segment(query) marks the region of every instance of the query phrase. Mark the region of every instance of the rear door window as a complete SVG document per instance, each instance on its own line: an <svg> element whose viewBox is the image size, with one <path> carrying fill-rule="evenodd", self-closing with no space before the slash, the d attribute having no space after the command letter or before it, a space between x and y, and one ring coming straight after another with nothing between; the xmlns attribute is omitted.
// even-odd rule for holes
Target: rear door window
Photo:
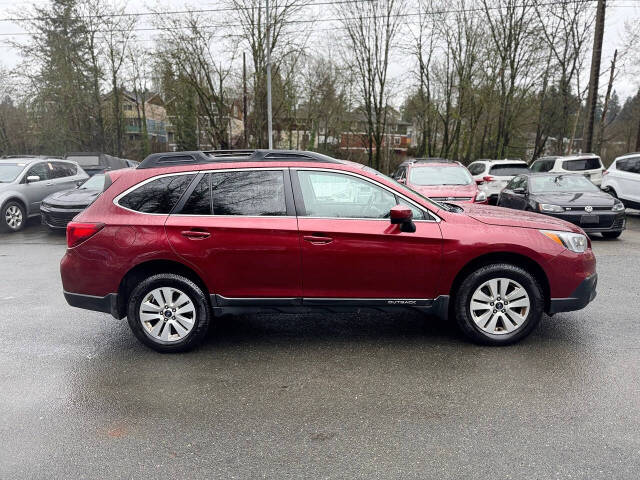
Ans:
<svg viewBox="0 0 640 480"><path fill-rule="evenodd" d="M52 178L63 178L73 176L77 174L77 170L76 166L70 163L62 162L52 162L52 174L53 174Z"/></svg>
<svg viewBox="0 0 640 480"><path fill-rule="evenodd" d="M520 174L529 172L529 169L526 164L499 164L491 166L489 171L489 175L498 176L512 176Z"/></svg>
<svg viewBox="0 0 640 480"><path fill-rule="evenodd" d="M206 173L190 195L181 211L182 214L197 215L210 215L211 213L210 175Z"/></svg>
<svg viewBox="0 0 640 480"><path fill-rule="evenodd" d="M211 173L211 191L213 215L271 216L285 216L287 213L285 197L284 172L280 170L255 170L253 171L238 171Z"/></svg>
<svg viewBox="0 0 640 480"><path fill-rule="evenodd" d="M563 169L570 171L579 171L599 169L602 166L599 158L594 157L592 158L588 158L571 160L567 160L563 162Z"/></svg>
<svg viewBox="0 0 640 480"><path fill-rule="evenodd" d="M143 213L166 214L170 213L195 176L195 174L181 174L168 176L157 178L141 185L125 195L118 200L118 204L123 207L132 210Z"/></svg>

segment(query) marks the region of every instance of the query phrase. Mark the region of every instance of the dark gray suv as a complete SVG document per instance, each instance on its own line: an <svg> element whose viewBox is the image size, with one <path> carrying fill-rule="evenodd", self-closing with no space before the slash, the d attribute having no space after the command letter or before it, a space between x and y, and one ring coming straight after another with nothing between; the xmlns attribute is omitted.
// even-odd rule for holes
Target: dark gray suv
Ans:
<svg viewBox="0 0 640 480"><path fill-rule="evenodd" d="M41 157L15 157L0 159L0 231L18 231L25 227L27 218L40 215L40 206L42 199L55 192L72 188L85 181L89 177L76 162L66 160Z"/></svg>

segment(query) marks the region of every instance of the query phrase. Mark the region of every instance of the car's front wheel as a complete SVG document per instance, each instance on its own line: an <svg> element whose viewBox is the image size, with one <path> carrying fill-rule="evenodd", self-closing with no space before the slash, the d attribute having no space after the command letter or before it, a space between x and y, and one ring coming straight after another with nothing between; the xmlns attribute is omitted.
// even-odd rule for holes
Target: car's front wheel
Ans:
<svg viewBox="0 0 640 480"><path fill-rule="evenodd" d="M462 282L455 295L454 304L456 320L463 333L475 342L491 345L505 345L513 343L527 336L535 327L541 319L544 309L544 302L542 290L535 278L523 268L510 264L495 264L484 266L469 274Z"/></svg>
<svg viewBox="0 0 640 480"><path fill-rule="evenodd" d="M158 274L150 277L140 283L131 293L128 304L128 320L131 330L141 342L159 352L180 352L189 350L198 344L205 336L210 322L210 308L204 293L199 286L189 279L179 275L171 274Z"/></svg>
<svg viewBox="0 0 640 480"><path fill-rule="evenodd" d="M2 210L2 217L0 220L0 231L18 231L25 227L26 219L26 213L24 207L18 202L10 200L3 205Z"/></svg>

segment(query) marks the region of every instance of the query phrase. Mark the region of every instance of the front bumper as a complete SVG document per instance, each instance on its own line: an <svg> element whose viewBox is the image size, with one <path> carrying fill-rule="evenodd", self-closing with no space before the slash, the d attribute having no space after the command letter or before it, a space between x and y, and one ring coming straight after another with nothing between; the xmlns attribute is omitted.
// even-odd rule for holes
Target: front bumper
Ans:
<svg viewBox="0 0 640 480"><path fill-rule="evenodd" d="M596 289L597 285L597 274L593 274L582 281L570 296L566 298L551 298L548 313L553 314L561 312L568 312L582 309L588 305L597 295Z"/></svg>
<svg viewBox="0 0 640 480"><path fill-rule="evenodd" d="M103 297L97 296L80 294L63 291L67 303L71 306L88 310L96 311L105 313L109 313L116 318L120 318L118 314L118 293L111 293Z"/></svg>
<svg viewBox="0 0 640 480"><path fill-rule="evenodd" d="M58 228L62 229L66 228L67 224L73 220L73 218L83 211L87 207L77 208L59 208L47 205L40 208L42 224L50 227L51 228Z"/></svg>
<svg viewBox="0 0 640 480"><path fill-rule="evenodd" d="M626 219L624 211L618 212L612 212L613 211L594 211L593 214L587 215L583 212L578 211L555 214L544 213L559 219L567 221L582 228L587 233L617 232L626 229ZM596 223L585 222L585 217L599 217Z"/></svg>

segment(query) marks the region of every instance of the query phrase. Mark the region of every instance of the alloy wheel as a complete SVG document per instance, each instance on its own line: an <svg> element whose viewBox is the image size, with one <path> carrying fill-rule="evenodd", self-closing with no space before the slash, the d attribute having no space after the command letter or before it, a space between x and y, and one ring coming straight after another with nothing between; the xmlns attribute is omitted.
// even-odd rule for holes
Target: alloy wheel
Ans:
<svg viewBox="0 0 640 480"><path fill-rule="evenodd" d="M146 295L139 308L139 317L145 333L155 341L166 343L176 342L185 338L193 329L196 319L196 308L190 297L180 290L170 287L161 287L153 290Z"/></svg>
<svg viewBox="0 0 640 480"><path fill-rule="evenodd" d="M19 229L22 224L23 220L23 215L21 210L18 206L14 205L10 205L5 212L5 220L7 225L13 230Z"/></svg>
<svg viewBox="0 0 640 480"><path fill-rule="evenodd" d="M526 290L516 281L506 278L496 278L483 283L476 289L471 298L470 305L471 316L477 327L486 333L497 335L509 334L520 328L525 322L531 309L530 299Z"/></svg>

